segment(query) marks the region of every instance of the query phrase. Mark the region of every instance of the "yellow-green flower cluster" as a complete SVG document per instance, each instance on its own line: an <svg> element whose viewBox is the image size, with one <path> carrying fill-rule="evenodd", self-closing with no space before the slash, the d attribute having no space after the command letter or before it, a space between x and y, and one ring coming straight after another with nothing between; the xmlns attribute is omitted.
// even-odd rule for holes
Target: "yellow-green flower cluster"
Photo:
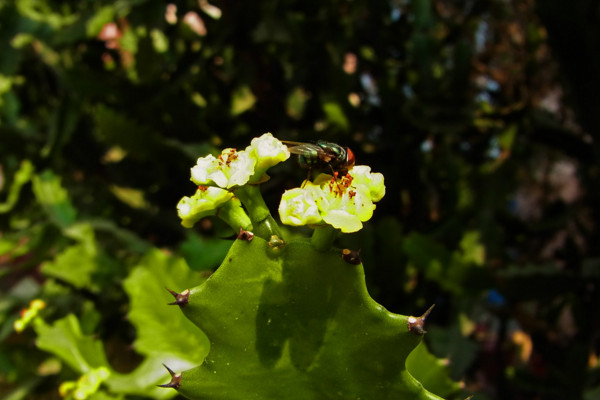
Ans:
<svg viewBox="0 0 600 400"><path fill-rule="evenodd" d="M279 208L280 219L284 224L297 226L308 225L328 224L344 232L356 232L362 228L362 223L370 219L375 208L375 202L381 200L385 193L385 188L383 175L379 173L372 173L369 166L355 166L347 175L337 179L327 174L320 174L313 182L305 181L303 187L291 189L284 193Z"/></svg>
<svg viewBox="0 0 600 400"><path fill-rule="evenodd" d="M226 207L233 209L237 208L241 209L241 202L232 194L233 190L243 185L257 183L267 179L266 173L267 169L289 158L290 154L287 147L269 133L265 133L261 136L253 139L250 145L244 150L238 151L232 148L224 149L218 157L211 155L199 158L196 165L191 169L191 180L199 186L196 192L192 197L183 197L177 205L178 214L182 221L182 226L191 227L199 220L204 217L217 214L219 209Z"/></svg>
<svg viewBox="0 0 600 400"><path fill-rule="evenodd" d="M231 200L239 203L239 200L236 199L231 192L217 187L199 186L195 194L191 197L183 197L179 202L177 206L178 214L182 221L182 225L187 228L191 228L195 223L206 216L215 215L218 209L226 203Z"/></svg>

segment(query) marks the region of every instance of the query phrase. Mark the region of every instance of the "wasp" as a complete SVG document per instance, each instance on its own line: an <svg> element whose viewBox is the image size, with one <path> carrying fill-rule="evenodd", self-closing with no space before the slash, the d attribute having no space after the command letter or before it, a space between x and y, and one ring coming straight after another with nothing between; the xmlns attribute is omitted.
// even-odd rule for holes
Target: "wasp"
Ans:
<svg viewBox="0 0 600 400"><path fill-rule="evenodd" d="M334 143L319 140L314 143L310 143L283 141L291 153L298 155L299 164L304 168L309 170L309 175L314 170L330 170L335 177L339 175L345 176L349 170L352 169L355 163L355 157L352 151L348 147L344 147Z"/></svg>

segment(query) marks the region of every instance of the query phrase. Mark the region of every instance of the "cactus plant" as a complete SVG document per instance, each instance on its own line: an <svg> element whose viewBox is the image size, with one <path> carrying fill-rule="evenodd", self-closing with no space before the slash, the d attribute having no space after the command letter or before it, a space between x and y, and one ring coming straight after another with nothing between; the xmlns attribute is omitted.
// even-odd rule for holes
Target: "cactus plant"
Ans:
<svg viewBox="0 0 600 400"><path fill-rule="evenodd" d="M192 180L200 186L195 197L182 199L178 207L183 226L190 227L203 216L217 215L241 232L222 264L212 276L199 286L178 288L179 292L170 290L182 312L208 336L211 350L202 364L190 370L176 372L167 367L172 379L162 387L173 388L189 399L441 399L425 389L406 369L406 358L420 342L425 331L423 325L429 310L422 317L409 317L391 313L372 299L367 292L362 264L357 251L336 249L332 245L337 233L357 231L372 214L375 202L383 197L384 190L382 174L372 174L367 166L356 166L344 176L323 174L284 194L279 210L282 222L292 225L309 225L315 227L312 238L285 242L260 196L256 183L263 181L266 169L289 157L286 147L266 133L244 151L226 149L219 158L202 158L192 170ZM254 156L266 148L262 155Z"/></svg>

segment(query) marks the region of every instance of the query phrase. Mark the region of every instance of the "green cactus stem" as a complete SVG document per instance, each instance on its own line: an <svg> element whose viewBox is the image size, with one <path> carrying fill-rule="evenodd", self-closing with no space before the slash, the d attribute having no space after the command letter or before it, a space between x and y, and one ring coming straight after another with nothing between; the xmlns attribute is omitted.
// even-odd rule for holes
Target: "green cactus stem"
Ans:
<svg viewBox="0 0 600 400"><path fill-rule="evenodd" d="M258 185L247 185L239 187L235 190L235 194L240 200L244 206L249 216L252 223L252 230L254 234L267 240L273 235L276 235L282 237L279 227L273 218L260 192L260 189ZM245 227L244 230L250 230Z"/></svg>
<svg viewBox="0 0 600 400"><path fill-rule="evenodd" d="M340 231L336 229L329 225L325 225L321 226L317 226L314 230L311 239L311 243L314 248L319 251L326 251L330 249L333 245L333 243L338 236Z"/></svg>
<svg viewBox="0 0 600 400"><path fill-rule="evenodd" d="M441 399L425 389L405 368L406 357L422 340L409 323L409 317L391 313L371 299L366 289L362 264L354 265L343 260L340 250L318 251L307 241L292 241L275 250L264 240L256 235L252 241L236 240L220 268L202 285L189 289L188 304L181 308L184 314L208 336L211 348L203 364L193 369L181 372L178 392L189 399L220 400L284 399L289 400L326 399Z"/></svg>

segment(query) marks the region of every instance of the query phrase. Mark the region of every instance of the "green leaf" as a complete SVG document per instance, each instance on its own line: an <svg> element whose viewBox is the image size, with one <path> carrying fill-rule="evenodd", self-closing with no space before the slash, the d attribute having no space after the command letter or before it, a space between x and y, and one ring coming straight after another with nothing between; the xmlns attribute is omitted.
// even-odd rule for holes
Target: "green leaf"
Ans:
<svg viewBox="0 0 600 400"><path fill-rule="evenodd" d="M71 237L78 239L80 243L70 246L56 256L54 260L50 262L45 262L42 266L42 273L47 276L53 277L68 283L79 289L87 289L93 292L98 292L102 287L106 280L110 278L111 272L115 270L113 261L109 257L98 251L94 237L92 228L86 224L73 224L67 231Z"/></svg>
<svg viewBox="0 0 600 400"><path fill-rule="evenodd" d="M288 95L286 105L286 111L289 116L294 119L298 120L302 118L304 111L306 103L310 96L302 87L297 87Z"/></svg>
<svg viewBox="0 0 600 400"><path fill-rule="evenodd" d="M19 169L15 174L13 181L10 187L6 201L4 203L0 203L0 214L8 212L14 207L19 198L20 191L23 185L28 182L31 178L33 174L34 170L33 164L28 160L23 160Z"/></svg>
<svg viewBox="0 0 600 400"><path fill-rule="evenodd" d="M272 249L262 238L256 237L250 242L238 240L234 243L223 264L203 285L191 289L189 304L182 308L184 314L207 334L211 342L210 352L203 365L182 373L180 393L191 399L359 399L440 399L424 389L405 369L405 359L422 338L408 330L407 317L391 313L371 299L366 289L362 265L352 265L343 261L338 251L318 252L306 241L291 242L281 249Z"/></svg>
<svg viewBox="0 0 600 400"><path fill-rule="evenodd" d="M224 258L231 246L233 242L229 240L209 238L205 238L192 232L191 232L185 241L180 245L180 250L191 269L196 270L204 270L216 268Z"/></svg>
<svg viewBox="0 0 600 400"><path fill-rule="evenodd" d="M83 374L94 368L103 367L109 367L104 351L102 342L89 336L84 336L81 330L77 316L70 314L65 317L49 325L39 318L35 320L34 328L38 336L36 343L39 348L46 351L54 354L59 357L78 373Z"/></svg>
<svg viewBox="0 0 600 400"><path fill-rule="evenodd" d="M421 342L407 358L406 367L413 376L429 391L443 397L449 396L458 392L461 388L460 383L452 380L449 375L449 371L447 363L443 359L439 359L429 352L424 342Z"/></svg>
<svg viewBox="0 0 600 400"><path fill-rule="evenodd" d="M128 318L137 329L138 335L134 344L135 350L144 355L162 354L166 358L172 359L177 358L187 362L190 366L202 362L208 352L209 343L205 335L179 312L177 307L166 305L174 301L173 297L165 288L177 291L182 290L188 285L196 285L206 281L202 274L190 270L185 261L179 258L170 257L158 250L152 250L133 270L124 282L124 287L131 300L131 307Z"/></svg>
<svg viewBox="0 0 600 400"><path fill-rule="evenodd" d="M94 37L98 35L106 24L113 21L115 14L115 10L113 6L104 6L99 10L87 21L86 28L86 33L88 37Z"/></svg>
<svg viewBox="0 0 600 400"><path fill-rule="evenodd" d="M237 88L232 94L231 115L236 116L245 112L249 110L253 106L256 101L256 98L252 92L249 86L245 85Z"/></svg>
<svg viewBox="0 0 600 400"><path fill-rule="evenodd" d="M460 249L451 252L427 236L418 234L411 234L404 240L403 249L413 264L424 273L427 279L438 283L444 290L462 296L467 288L471 291L471 294L475 293L474 288L480 288L488 284L489 279L486 270L482 268L485 258L485 249L479 242L479 232L466 232L460 241Z"/></svg>
<svg viewBox="0 0 600 400"><path fill-rule="evenodd" d="M349 122L342 108L339 103L335 102L325 102L323 105L323 111L325 112L327 120L330 124L339 128L345 131L348 131L350 126Z"/></svg>
<svg viewBox="0 0 600 400"><path fill-rule="evenodd" d="M57 255L54 261L44 263L42 267L42 273L47 276L56 278L63 281L67 282L77 288L96 289L91 287L93 283L91 276L93 272L97 270L93 255L88 253L85 246L79 244L70 247Z"/></svg>
<svg viewBox="0 0 600 400"><path fill-rule="evenodd" d="M41 204L52 221L61 228L65 228L74 223L76 216L76 211L70 202L67 192L61 185L61 179L52 172L47 170L42 173L33 177L33 190L37 201Z"/></svg>
<svg viewBox="0 0 600 400"><path fill-rule="evenodd" d="M147 356L143 363L131 373L122 375L113 374L107 383L113 392L149 396L155 399L173 397L175 393L156 387L157 384L165 382L169 376L162 363L179 368L189 368L202 362L208 352L209 344L205 335L173 306L166 305L174 299L165 287L178 290L189 284L199 284L206 279L201 274L190 270L182 259L171 257L158 250L151 250L132 271L124 283L125 289L131 300L128 318L137 330L137 337L134 346L137 352Z"/></svg>

